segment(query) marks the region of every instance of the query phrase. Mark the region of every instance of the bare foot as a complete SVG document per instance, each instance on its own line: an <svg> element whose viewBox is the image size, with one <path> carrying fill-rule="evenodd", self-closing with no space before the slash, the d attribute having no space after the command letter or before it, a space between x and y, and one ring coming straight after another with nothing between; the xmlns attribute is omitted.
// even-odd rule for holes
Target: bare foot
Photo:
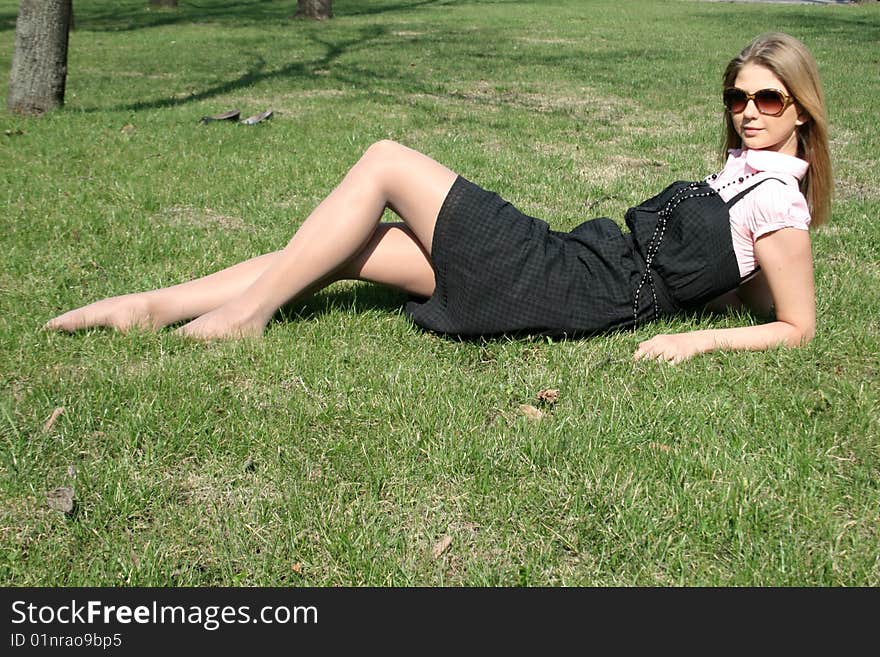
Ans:
<svg viewBox="0 0 880 657"><path fill-rule="evenodd" d="M124 332L135 327L145 329L154 330L163 326L155 318L150 300L144 293L132 294L108 298L68 312L54 318L44 325L44 329L71 332L91 327L104 326L114 328Z"/></svg>
<svg viewBox="0 0 880 657"><path fill-rule="evenodd" d="M193 320L175 331L179 335L203 340L244 338L261 336L267 322L242 309L241 305L234 302L230 302Z"/></svg>

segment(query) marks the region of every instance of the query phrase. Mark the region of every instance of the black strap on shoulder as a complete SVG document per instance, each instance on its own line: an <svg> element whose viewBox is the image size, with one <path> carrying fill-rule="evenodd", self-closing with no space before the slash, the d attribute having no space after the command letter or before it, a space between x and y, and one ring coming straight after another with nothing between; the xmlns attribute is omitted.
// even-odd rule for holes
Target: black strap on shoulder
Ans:
<svg viewBox="0 0 880 657"><path fill-rule="evenodd" d="M749 193L763 183L772 180L776 180L784 184L788 184L779 178L769 177L759 181L752 186L740 192L729 200L725 205L729 209Z"/></svg>
<svg viewBox="0 0 880 657"><path fill-rule="evenodd" d="M726 205L728 210L750 192L766 181L771 180L776 180L784 184L788 184L779 178L769 177L759 181L750 187L740 192L728 201ZM760 266L756 266L755 270L754 270L744 278L741 279L740 284L744 283L755 275L761 270Z"/></svg>

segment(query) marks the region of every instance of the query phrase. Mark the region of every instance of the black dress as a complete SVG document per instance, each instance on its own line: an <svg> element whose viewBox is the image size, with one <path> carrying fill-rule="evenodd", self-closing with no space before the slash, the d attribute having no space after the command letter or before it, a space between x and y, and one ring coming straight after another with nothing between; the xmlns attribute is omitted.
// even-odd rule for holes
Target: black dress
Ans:
<svg viewBox="0 0 880 657"><path fill-rule="evenodd" d="M725 203L706 182L675 182L656 196L627 211L626 222L631 231L625 234L612 219L603 217L584 222L568 233L551 230L546 222L526 215L498 196L458 176L446 198L436 221L431 257L435 273L435 291L427 300L410 299L404 310L419 326L443 334L462 337L528 333L574 338L634 326L648 320L698 306L738 286L741 281L731 236L728 209L757 184Z"/></svg>

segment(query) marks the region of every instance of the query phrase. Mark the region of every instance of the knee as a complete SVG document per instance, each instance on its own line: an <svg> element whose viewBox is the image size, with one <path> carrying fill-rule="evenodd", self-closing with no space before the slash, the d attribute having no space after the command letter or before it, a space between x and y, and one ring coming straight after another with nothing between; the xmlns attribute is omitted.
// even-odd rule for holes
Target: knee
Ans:
<svg viewBox="0 0 880 657"><path fill-rule="evenodd" d="M400 161L405 149L402 145L391 140L380 140L369 146L360 160L359 164L362 169L369 173L370 177L381 181L385 180L389 175L393 175L393 171Z"/></svg>
<svg viewBox="0 0 880 657"><path fill-rule="evenodd" d="M376 142L369 146L363 155L362 160L377 164L386 164L394 161L400 158L402 151L404 147L398 143L391 140L385 139Z"/></svg>

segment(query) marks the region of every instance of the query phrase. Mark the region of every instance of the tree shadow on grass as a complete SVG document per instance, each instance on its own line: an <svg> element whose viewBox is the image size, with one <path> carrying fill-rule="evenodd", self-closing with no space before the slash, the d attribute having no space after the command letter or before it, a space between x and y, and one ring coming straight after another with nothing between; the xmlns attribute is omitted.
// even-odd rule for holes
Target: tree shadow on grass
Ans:
<svg viewBox="0 0 880 657"><path fill-rule="evenodd" d="M312 31L305 31L301 36L324 49L324 54L312 61L288 63L272 70L266 70L268 65L262 56L250 56L253 62L247 71L235 78L183 96L177 95L104 107L82 107L83 112L112 111L134 111L178 107L232 93L263 83L279 80L313 80L317 71L327 74L323 79L326 83L343 84L354 90L368 90L384 89L394 91L387 94L372 94L371 99L392 104L418 104L413 98L431 98L439 95L459 101L482 106L501 106L523 110L535 110L534 101L530 102L513 94L499 96L491 94L475 94L460 90L440 89L423 80L411 77L402 80L397 69L383 71L375 66L370 57L344 65L337 64L343 56L364 51L374 51L388 45L385 40L390 34L389 27L377 23L361 27L356 36L336 41ZM562 52L544 54L531 60L533 65L546 67L563 66L570 63L572 55ZM642 51L616 51L594 55L593 63L599 66L606 61L609 67L622 58L641 56ZM451 32L433 34L434 43L449 41L448 47L457 51L462 58L468 56L468 45L457 43L461 36ZM497 48L492 53L494 60L509 59L512 66L516 56ZM419 48L418 43L414 42L412 47ZM242 53L242 59L248 58Z"/></svg>
<svg viewBox="0 0 880 657"><path fill-rule="evenodd" d="M320 39L317 35L306 35L313 41L325 47L327 51L320 59L305 63L301 62L290 63L278 69L266 71L266 62L262 57L258 57L250 69L236 79L222 82L201 91L189 94L185 97L169 97L146 101L142 101L109 108L113 111L136 111L148 109L159 109L180 106L227 94L268 81L298 77L311 77L315 71L328 68L344 54L368 47L371 43L387 34L387 28L379 25L371 25L361 29L358 36L347 41L336 43ZM85 108L85 112L104 111L108 108Z"/></svg>
<svg viewBox="0 0 880 657"><path fill-rule="evenodd" d="M182 24L221 23L242 27L295 20L296 0L202 0L198 2L180 1L176 9L152 8L147 0L118 0L102 5L95 2L84 6L74 5L75 30L102 32L120 32ZM371 16L389 13L401 13L431 6L449 7L473 4L478 0L388 0L384 3L364 5L363 0L336 0L333 5L334 16L338 18ZM17 12L0 12L0 32L15 29Z"/></svg>
<svg viewBox="0 0 880 657"><path fill-rule="evenodd" d="M403 307L407 301L417 298L390 287L364 282L359 282L347 287L330 286L307 298L291 302L277 312L269 324L274 325L305 321L321 321L328 315L340 312L353 314L382 313L390 316L403 314ZM633 334L629 327L590 333L565 334L554 331L526 330L494 334L461 336L455 335L439 336L450 341L465 344L481 344L501 342L544 343L550 338L557 342L562 341L576 342L602 338L617 334ZM742 325L772 321L771 317L763 317L745 308L734 310L714 310L700 308L678 313L667 319L683 322L685 326L702 328L706 322L720 321L732 315L738 316L742 321ZM426 329L425 333L439 335Z"/></svg>
<svg viewBox="0 0 880 657"><path fill-rule="evenodd" d="M17 17L17 13L14 12L10 13L0 13L0 32L5 31L14 30L16 22Z"/></svg>
<svg viewBox="0 0 880 657"><path fill-rule="evenodd" d="M151 8L147 0L118 0L105 4L91 3L82 7L74 5L75 30L117 32L184 24L214 23L240 27L292 21L296 8L296 0L199 0L192 2L181 0L176 9ZM391 12L403 12L433 5L447 6L472 3L474 0L404 0L364 6L362 0L335 0L333 7L334 14L337 18L375 15ZM16 17L15 12L0 14L0 31L14 29Z"/></svg>
<svg viewBox="0 0 880 657"><path fill-rule="evenodd" d="M386 286L364 282L359 282L345 287L332 285L304 299L294 301L282 307L275 315L272 321L273 324L313 320L319 319L326 315L341 311L353 313L381 312L398 315L409 297L406 293Z"/></svg>
<svg viewBox="0 0 880 657"><path fill-rule="evenodd" d="M356 16L375 15L390 12L399 12L417 9L428 6L435 5L444 7L474 4L475 0L421 0L406 2L390 3L374 6L364 6L360 0L350 0L346 2L337 0L333 6L334 15L343 16Z"/></svg>
<svg viewBox="0 0 880 657"><path fill-rule="evenodd" d="M395 316L402 315L405 304L410 300L425 300L387 286L363 282L359 282L349 287L328 287L308 298L295 301L281 308L269 323L273 325L304 321L321 321L328 315L340 312L355 314L380 313ZM457 343L466 344L479 344L514 341L528 343L545 343L550 333L544 334L538 331L523 331L482 335L469 335L465 336L438 334L426 329L419 329L415 323L408 319L416 330ZM597 337L602 334L571 336L567 339L579 340ZM565 336L554 334L559 339L566 339Z"/></svg>

